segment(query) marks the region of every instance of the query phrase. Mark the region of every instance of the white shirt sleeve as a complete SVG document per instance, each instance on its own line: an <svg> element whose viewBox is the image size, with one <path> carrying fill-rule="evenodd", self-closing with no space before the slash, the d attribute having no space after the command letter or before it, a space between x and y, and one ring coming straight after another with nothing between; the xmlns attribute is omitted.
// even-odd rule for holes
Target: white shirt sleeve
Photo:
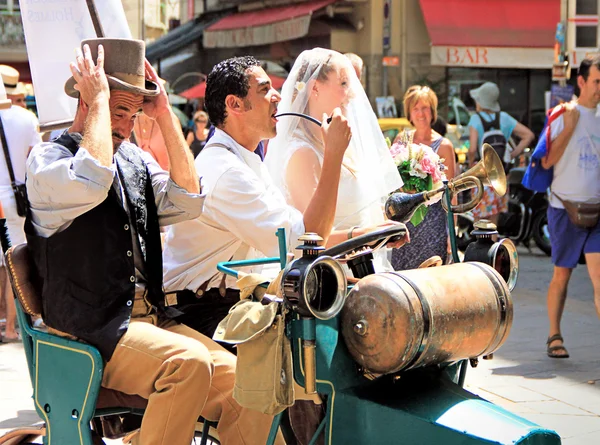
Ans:
<svg viewBox="0 0 600 445"><path fill-rule="evenodd" d="M159 220L160 226L167 226L180 222L196 218L201 215L205 196L204 194L192 194L175 183L170 177L169 172L163 170L153 157L148 153L140 149L140 153L142 158L146 164L151 178Z"/></svg>
<svg viewBox="0 0 600 445"><path fill-rule="evenodd" d="M287 204L281 192L273 185L267 187L258 177L249 178L246 171L233 167L223 173L215 185L214 189L207 199L215 219L243 242L256 249L268 257L279 256L277 239L275 235L278 228L285 228L289 251L294 248L298 238L304 233L304 226L303 215L295 208Z"/></svg>
<svg viewBox="0 0 600 445"><path fill-rule="evenodd" d="M112 185L115 172L115 164L108 167L101 165L84 147L80 147L75 156L66 148L58 144L52 143L44 143L34 147L27 161L27 176L26 180L28 195L32 212L32 221L39 235L47 237L67 227L74 219L95 207L105 200Z"/></svg>

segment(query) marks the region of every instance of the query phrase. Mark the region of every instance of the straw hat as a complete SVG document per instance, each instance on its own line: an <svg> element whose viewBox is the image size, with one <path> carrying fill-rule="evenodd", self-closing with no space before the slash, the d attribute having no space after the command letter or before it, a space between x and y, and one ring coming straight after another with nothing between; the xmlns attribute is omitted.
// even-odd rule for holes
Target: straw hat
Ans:
<svg viewBox="0 0 600 445"><path fill-rule="evenodd" d="M81 49L86 43L90 47L92 59L97 61L98 45L103 45L105 55L104 68L110 88L126 91L145 96L156 96L161 92L158 84L145 78L145 44L142 40L104 38L82 40ZM67 95L77 98L80 93L73 88L76 82L72 76L66 83L64 88Z"/></svg>
<svg viewBox="0 0 600 445"><path fill-rule="evenodd" d="M7 97L5 89L3 83L0 83L0 110L10 108L12 104L10 100L7 99Z"/></svg>
<svg viewBox="0 0 600 445"><path fill-rule="evenodd" d="M495 112L500 112L500 106L498 102L499 94L500 94L498 86L492 82L486 82L478 88L469 91L470 96L481 106L481 108Z"/></svg>
<svg viewBox="0 0 600 445"><path fill-rule="evenodd" d="M0 75L2 78L4 89L6 90L6 94L11 95L17 95L24 94L22 88L19 88L19 72L14 68L8 65L0 65Z"/></svg>
<svg viewBox="0 0 600 445"><path fill-rule="evenodd" d="M21 82L18 82L17 86L12 93L7 93L10 95L17 95L28 96L29 94L25 83Z"/></svg>

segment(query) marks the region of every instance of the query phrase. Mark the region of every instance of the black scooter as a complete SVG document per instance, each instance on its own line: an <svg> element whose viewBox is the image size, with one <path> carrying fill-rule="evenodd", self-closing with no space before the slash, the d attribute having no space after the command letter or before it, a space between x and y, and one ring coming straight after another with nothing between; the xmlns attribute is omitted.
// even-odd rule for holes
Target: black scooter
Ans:
<svg viewBox="0 0 600 445"><path fill-rule="evenodd" d="M525 188L521 183L527 167L513 167L507 175L507 184L509 197L508 212L501 214L498 221L498 231L501 237L509 238L516 244L521 244L530 249L530 242L532 238L536 245L547 255L551 255L551 247L548 230L547 216L548 198L546 193L535 192ZM474 219L472 213L458 214L457 235L457 243L459 250L464 251L470 242L475 240L471 234L473 227Z"/></svg>

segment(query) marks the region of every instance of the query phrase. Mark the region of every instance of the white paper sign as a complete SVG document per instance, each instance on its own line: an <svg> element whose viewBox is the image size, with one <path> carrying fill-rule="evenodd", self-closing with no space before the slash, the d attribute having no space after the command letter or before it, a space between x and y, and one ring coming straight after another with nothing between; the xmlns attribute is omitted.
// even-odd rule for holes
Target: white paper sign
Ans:
<svg viewBox="0 0 600 445"><path fill-rule="evenodd" d="M20 7L28 55L40 124L46 125L62 121L72 120L75 114L77 101L64 93L64 84L71 75L69 64L75 60L75 49L79 47L82 40L96 37L86 0L54 0L50 1L30 0L20 0ZM105 37L124 38L132 38L122 5L121 0L94 0Z"/></svg>

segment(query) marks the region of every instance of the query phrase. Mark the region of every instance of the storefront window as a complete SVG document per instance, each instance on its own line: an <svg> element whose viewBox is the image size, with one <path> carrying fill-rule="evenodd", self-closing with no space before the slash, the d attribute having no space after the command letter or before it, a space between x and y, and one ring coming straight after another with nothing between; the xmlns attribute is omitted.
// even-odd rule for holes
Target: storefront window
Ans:
<svg viewBox="0 0 600 445"><path fill-rule="evenodd" d="M597 46L597 26L576 26L576 42L575 46L579 48L588 48Z"/></svg>
<svg viewBox="0 0 600 445"><path fill-rule="evenodd" d="M448 123L465 125L469 118L468 114L475 112L475 103L469 94L470 90L476 88L487 81L495 82L500 90L499 102L502 110L508 113L537 133L541 130L545 115L544 92L550 89L551 80L549 70L498 69L457 68L451 67L448 71ZM466 109L460 105L466 105Z"/></svg>
<svg viewBox="0 0 600 445"><path fill-rule="evenodd" d="M598 0L576 0L575 13L578 15L598 15Z"/></svg>

